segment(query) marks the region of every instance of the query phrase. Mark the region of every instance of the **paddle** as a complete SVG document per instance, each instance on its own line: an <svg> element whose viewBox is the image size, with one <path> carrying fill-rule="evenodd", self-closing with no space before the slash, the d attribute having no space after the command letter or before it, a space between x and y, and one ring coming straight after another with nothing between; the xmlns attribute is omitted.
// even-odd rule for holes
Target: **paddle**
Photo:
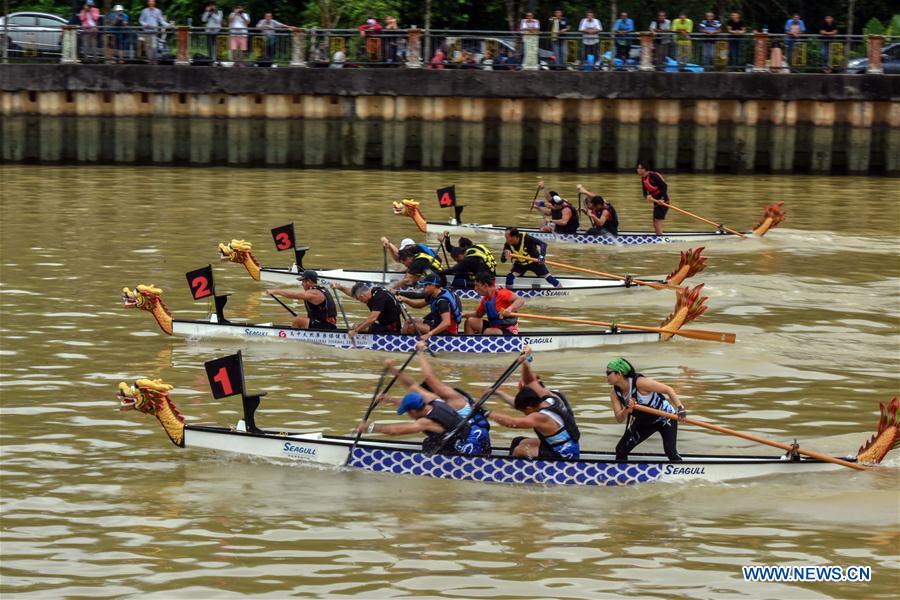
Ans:
<svg viewBox="0 0 900 600"><path fill-rule="evenodd" d="M541 188L539 185L536 189L535 193L530 206L529 213L530 214L532 213L535 206L535 202L540 192Z"/></svg>
<svg viewBox="0 0 900 600"><path fill-rule="evenodd" d="M652 199L653 202L661 206L669 208L706 223L714 226L727 232L738 236L742 238L748 237L742 233L729 228L710 220L690 212L674 205L666 203L660 200Z"/></svg>
<svg viewBox="0 0 900 600"><path fill-rule="evenodd" d="M367 421L378 402L378 399L382 385L389 368L385 367L382 371L371 400L362 421ZM362 431L357 431L357 433L353 443L349 450L345 464L348 464L353 452L359 441L362 435Z"/></svg>
<svg viewBox="0 0 900 600"><path fill-rule="evenodd" d="M267 294L269 295L285 308L289 313L295 317L299 315L293 310L277 297L274 295L270 293Z"/></svg>
<svg viewBox="0 0 900 600"><path fill-rule="evenodd" d="M345 325L345 327L349 333L350 328L348 320L341 301L339 293L335 290L334 297L342 315ZM350 336L351 344L354 349L358 347L357 346L354 336Z"/></svg>
<svg viewBox="0 0 900 600"><path fill-rule="evenodd" d="M388 252L386 247L383 247L383 264L382 281L383 285L387 283L386 276L388 261L387 256Z"/></svg>
<svg viewBox="0 0 900 600"><path fill-rule="evenodd" d="M779 448L788 451L796 451L800 454L816 459L863 471L873 468L816 452L803 450L791 445L763 438L750 434L741 432L713 424L687 417L682 420L687 423L722 433L749 440L754 442ZM638 404L635 404L633 408L647 413L672 419L679 420L676 415Z"/></svg>
<svg viewBox="0 0 900 600"><path fill-rule="evenodd" d="M633 325L573 318L542 315L517 312L512 312L510 316L543 320L603 326L614 326L618 328L678 335L684 337L695 339L728 343L732 344L736 342L736 334L704 330L692 329L687 330L683 329L676 330L663 328Z"/></svg>
<svg viewBox="0 0 900 600"><path fill-rule="evenodd" d="M452 430L444 434L439 446L434 451L435 454L439 453L447 444L477 413L486 402L526 359L531 360L530 354L522 351L511 364L479 399L473 406L469 417L460 421Z"/></svg>
<svg viewBox="0 0 900 600"><path fill-rule="evenodd" d="M421 335L416 324L416 320L412 317L404 303L399 301L395 295L395 299L400 306L403 312L406 317L413 325L416 332L416 342L421 341ZM435 356L434 352L427 348L427 343L426 346L426 350L431 357Z"/></svg>
<svg viewBox="0 0 900 600"><path fill-rule="evenodd" d="M647 286L657 290L668 289L678 290L681 287L666 283L659 283L631 278L604 272L588 269L553 261L543 260L544 264L571 270L624 281L629 281L635 284ZM539 260L532 257L511 252L511 257L532 262L540 262Z"/></svg>

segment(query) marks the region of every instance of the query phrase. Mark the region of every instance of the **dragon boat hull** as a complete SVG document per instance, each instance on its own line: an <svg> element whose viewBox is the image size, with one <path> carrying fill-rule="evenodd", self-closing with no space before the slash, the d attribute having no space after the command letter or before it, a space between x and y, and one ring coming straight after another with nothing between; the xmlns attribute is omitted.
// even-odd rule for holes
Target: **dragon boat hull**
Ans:
<svg viewBox="0 0 900 600"><path fill-rule="evenodd" d="M376 334L362 333L355 336L355 347L345 329L326 331L313 331L266 324L234 323L221 323L208 320L173 320L173 334L192 338L223 337L307 343L342 349L352 349L407 353L415 349L416 335L396 334ZM520 352L524 346L529 345L536 351L543 351L586 348L633 343L655 342L660 340L660 334L635 331L596 331L590 332L568 331L537 331L513 336L458 335L452 336L435 336L429 339L429 349L434 352L479 353L499 353Z"/></svg>
<svg viewBox="0 0 900 600"><path fill-rule="evenodd" d="M719 230L700 232L673 232L658 236L649 231L644 232L624 231L617 236L599 235L589 235L584 233L564 234L542 232L538 228L518 227L519 231L548 242L557 242L577 244L623 246L631 246L678 243L703 244L708 242L728 239L739 240L738 236ZM480 234L500 236L504 234L506 227L489 224L466 223L457 225L435 222L427 222L426 232L430 234L438 234L446 232L452 235L463 235ZM753 232L746 232L746 236L752 236Z"/></svg>
<svg viewBox="0 0 900 600"><path fill-rule="evenodd" d="M805 458L794 461L778 456L759 457L700 455L684 455L681 463L669 463L664 455L633 454L628 461L616 461L613 453L584 452L578 461L530 460L509 458L507 449L494 449L491 456L475 457L422 454L420 444L409 442L362 440L354 447L352 438L309 433L246 432L241 421L236 429L207 426L185 426L184 446L249 456L360 469L367 471L448 479L499 483L610 486L657 482L678 482L695 481L718 482L777 475L787 475L845 468L829 463Z"/></svg>
<svg viewBox="0 0 900 600"><path fill-rule="evenodd" d="M647 287L631 284L626 285L624 281L612 279L572 277L558 277L562 287L553 287L544 278L524 277L517 277L515 286L509 288L520 296L526 298L554 298L596 295L614 293L626 290L635 290ZM316 270L321 284L335 283L349 287L358 282L364 282L374 285L392 284L403 278L403 273L359 270L324 269ZM298 271L295 266L291 268L277 268L263 267L260 271L260 279L265 282L277 283L282 285L297 284ZM481 300L479 294L473 289L450 288L463 299ZM664 278L645 280L665 284Z"/></svg>

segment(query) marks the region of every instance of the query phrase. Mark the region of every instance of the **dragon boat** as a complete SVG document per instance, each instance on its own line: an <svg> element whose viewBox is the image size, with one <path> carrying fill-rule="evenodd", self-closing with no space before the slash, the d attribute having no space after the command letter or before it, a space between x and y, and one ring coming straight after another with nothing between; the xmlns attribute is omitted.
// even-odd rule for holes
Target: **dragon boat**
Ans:
<svg viewBox="0 0 900 600"><path fill-rule="evenodd" d="M620 246L630 246L681 243L701 244L728 239L741 239L721 227L707 231L671 232L658 236L653 231L620 231L618 235L596 235L584 233L565 234L542 231L538 228L528 227L516 227L519 231L545 241L579 244ZM456 216L447 222L437 222L427 221L421 211L419 202L409 199L393 203L393 210L396 215L411 217L422 233L439 234L443 232L453 235L465 235L480 234L502 236L507 227L493 224L463 223L461 219L462 206L456 206ZM783 201L766 205L762 218L755 228L744 233L745 236L761 237L785 219Z"/></svg>
<svg viewBox="0 0 900 600"><path fill-rule="evenodd" d="M357 439L318 432L291 432L259 429L256 425L254 412L259 405L259 396L243 396L244 416L234 427L187 425L170 396L173 387L159 380L138 379L133 385L120 382L118 394L121 410L136 410L156 417L173 443L180 448L194 448L267 459L279 459L300 464L313 464L401 475L413 475L445 479L514 484L613 486L655 482L720 482L778 475L797 475L845 468L830 462L804 457L793 451L783 455L754 456L732 455L682 455L683 462L671 463L661 454L634 453L625 461L617 461L613 452L582 451L578 460L531 460L508 457L508 448L493 448L488 456L465 456L423 453L421 443L393 440ZM900 422L897 415L900 402L895 396L887 405L882 404L877 431L854 455L841 459L862 465L878 465L891 450L900 446Z"/></svg>
<svg viewBox="0 0 900 600"><path fill-rule="evenodd" d="M631 277L619 278L557 277L561 285L555 288L542 278L528 277L517 277L515 285L508 288L520 296L528 299L541 298L561 298L605 294L647 287L634 284ZM295 262L290 268L263 267L253 254L252 243L242 240L232 240L228 243L219 243L218 250L220 259L244 266L250 276L255 280L282 285L297 285L299 275L304 270L303 259L308 247L295 248ZM349 287L358 282L364 282L373 285L391 285L403 278L404 272L338 269L314 269L321 284L335 283ZM706 257L702 255L704 247L681 252L679 265L668 276L657 278L640 278L646 282L656 284L680 285L687 279L704 270L706 266ZM480 300L480 296L474 289L450 287L462 299Z"/></svg>
<svg viewBox="0 0 900 600"><path fill-rule="evenodd" d="M360 333L351 338L346 329L323 331L300 329L269 323L232 323L224 316L224 306L228 296L215 296L215 311L203 320L176 320L162 298L163 290L151 285L138 285L134 290L123 288L123 299L125 306L151 312L163 333L191 338L223 337L308 343L342 349L352 349L410 353L415 347L419 336L408 334L388 334ZM662 341L670 339L674 335L696 336L700 330L681 330L685 324L697 318L707 310L706 298L700 295L703 285L692 288L679 288L676 293L676 307L659 328L621 325L621 329L614 325L607 330L579 331L570 330L538 331L507 336L496 336L469 334L434 336L429 339L429 349L433 352L484 353L500 353L519 352L528 344L537 351L592 348L601 346Z"/></svg>

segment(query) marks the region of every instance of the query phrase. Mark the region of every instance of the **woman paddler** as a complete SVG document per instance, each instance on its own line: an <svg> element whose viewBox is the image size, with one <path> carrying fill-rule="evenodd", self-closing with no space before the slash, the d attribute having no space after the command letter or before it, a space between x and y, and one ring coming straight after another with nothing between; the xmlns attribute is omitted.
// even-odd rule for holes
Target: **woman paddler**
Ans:
<svg viewBox="0 0 900 600"><path fill-rule="evenodd" d="M625 432L616 447L616 459L624 461L635 447L654 433L659 432L663 439L664 452L671 462L678 462L682 460L677 451L677 422L671 419L633 410L634 405L639 404L676 415L681 421L686 417L687 411L674 390L669 386L637 373L631 363L624 358L618 357L609 362L606 369L607 381L612 387L610 395L615 418L620 423L628 419Z"/></svg>

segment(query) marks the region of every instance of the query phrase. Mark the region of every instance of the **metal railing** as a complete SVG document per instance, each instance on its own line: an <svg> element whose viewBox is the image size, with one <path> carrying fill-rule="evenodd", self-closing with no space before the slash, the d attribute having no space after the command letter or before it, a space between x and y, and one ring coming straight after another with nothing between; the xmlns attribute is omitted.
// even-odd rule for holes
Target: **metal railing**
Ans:
<svg viewBox="0 0 900 600"><path fill-rule="evenodd" d="M751 71L794 72L845 72L854 59L869 58L871 63L860 70L880 72L880 49L900 39L877 36L836 36L832 38L816 35L790 37L780 34L718 35L638 32L625 35L604 32L591 36L575 33L560 34L465 30L389 30L363 35L356 29L302 29L292 28L207 31L204 27L174 27L151 30L139 27L99 27L92 29L66 25L57 32L9 29L9 41L0 36L5 59L14 62L40 62L286 66L344 68L385 67L421 67L437 69L625 71L632 70L679 72Z"/></svg>

